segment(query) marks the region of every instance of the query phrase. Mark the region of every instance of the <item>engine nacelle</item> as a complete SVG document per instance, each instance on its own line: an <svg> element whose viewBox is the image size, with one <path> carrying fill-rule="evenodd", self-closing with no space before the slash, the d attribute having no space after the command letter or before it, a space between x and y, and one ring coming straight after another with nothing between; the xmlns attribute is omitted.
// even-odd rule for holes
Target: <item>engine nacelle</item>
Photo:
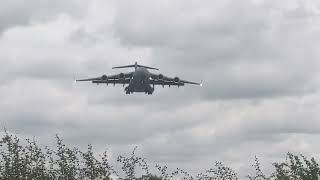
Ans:
<svg viewBox="0 0 320 180"><path fill-rule="evenodd" d="M180 82L180 78L179 77L175 77L174 80L175 83L179 83Z"/></svg>
<svg viewBox="0 0 320 180"><path fill-rule="evenodd" d="M163 80L164 76L161 74L159 74L157 78L159 79L157 80Z"/></svg>
<svg viewBox="0 0 320 180"><path fill-rule="evenodd" d="M125 77L124 73L120 73L119 75L119 79L125 79Z"/></svg>
<svg viewBox="0 0 320 180"><path fill-rule="evenodd" d="M108 79L107 75L102 75L101 79L104 80L108 80Z"/></svg>

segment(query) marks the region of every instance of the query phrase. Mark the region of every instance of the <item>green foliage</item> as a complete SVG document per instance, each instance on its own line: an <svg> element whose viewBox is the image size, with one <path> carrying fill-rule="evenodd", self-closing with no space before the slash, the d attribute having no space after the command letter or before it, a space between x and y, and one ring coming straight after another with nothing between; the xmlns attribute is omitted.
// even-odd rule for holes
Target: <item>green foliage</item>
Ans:
<svg viewBox="0 0 320 180"><path fill-rule="evenodd" d="M6 131L5 134L0 141L0 149L1 147L0 156L0 178L3 179L48 179L49 177L46 171L46 158L45 156L38 147L35 142L28 139L26 139L27 143L24 147L20 145L20 140L15 136L9 135Z"/></svg>
<svg viewBox="0 0 320 180"><path fill-rule="evenodd" d="M254 166L255 172L256 172L254 176L249 176L251 175L246 176L250 179L248 180L269 180L269 178L262 172L260 163L258 158L257 157L256 155L255 157L255 164L252 165L253 168Z"/></svg>
<svg viewBox="0 0 320 180"><path fill-rule="evenodd" d="M157 176L153 175L151 176L150 176L149 180L161 180L163 179Z"/></svg>
<svg viewBox="0 0 320 180"><path fill-rule="evenodd" d="M145 159L137 156L135 154L137 148L136 146L132 152L130 157L121 156L118 156L117 161L123 164L122 165L121 169L122 167L123 172L125 172L125 179L131 180L136 179L137 179L136 174L136 167L138 166L146 173L139 179L150 179L151 175L149 171L149 167Z"/></svg>
<svg viewBox="0 0 320 180"><path fill-rule="evenodd" d="M81 179L89 178L91 180L97 179L106 180L111 179L108 177L112 174L113 170L111 166L109 165L107 153L105 152L102 154L104 155L100 155L101 159L101 161L95 158L92 148L92 145L88 145L88 148L87 152L83 153L84 152L79 152L81 155L84 166L80 168L80 175Z"/></svg>
<svg viewBox="0 0 320 180"><path fill-rule="evenodd" d="M220 162L216 162L212 168L195 176L190 175L188 172L178 168L169 172L167 166L155 165L159 175L151 175L148 163L145 159L136 155L137 146L132 152L128 157L120 155L117 158L117 162L121 164L121 169L124 175L123 179L113 168L110 164L106 151L97 157L94 153L92 145L88 145L87 151L83 152L75 148L68 148L57 134L56 139L56 149L51 149L47 147L41 149L36 143L36 141L28 139L22 142L17 136L13 136L6 131L0 141L0 180L110 180L111 176L115 176L119 179L128 180L171 180L175 179L190 180L238 180L237 174L230 168L224 165ZM247 176L250 180L318 180L320 176L320 170L319 165L314 158L309 159L302 155L295 155L289 152L285 162L279 163L274 163L275 170L270 176L266 176L262 171L260 163L257 157L255 157L255 162L252 166L255 170L255 174ZM137 173L142 174L137 178Z"/></svg>
<svg viewBox="0 0 320 180"><path fill-rule="evenodd" d="M56 136L56 147L55 151L45 146L45 152L33 141L26 139L26 145L20 145L22 144L17 136L10 135L5 130L5 134L0 141L0 179L11 180L67 180L88 180L98 179L105 180L109 180L112 173L112 167L109 165L106 153L105 151L98 160L93 154L92 148L89 144L87 152L82 152L75 148L70 148L65 145L59 136Z"/></svg>
<svg viewBox="0 0 320 180"><path fill-rule="evenodd" d="M278 163L272 163L275 168L275 172L274 172L268 177L262 172L261 167L259 161L257 157L255 159L255 164L252 166L254 167L256 172L254 176L249 176L247 177L251 180L318 180L320 177L320 170L319 165L315 160L314 158L309 159L302 155L295 155L292 153L287 153L287 155L286 162Z"/></svg>
<svg viewBox="0 0 320 180"><path fill-rule="evenodd" d="M213 180L211 179L220 180L237 180L238 178L236 173L230 168L224 165L220 162L216 162L215 167L206 171L204 174L199 174L197 179L206 180Z"/></svg>
<svg viewBox="0 0 320 180"><path fill-rule="evenodd" d="M287 153L287 161L282 163L275 163L273 164L276 170L272 175L272 177L276 180L297 180L295 179L302 180L318 180L320 176L320 172L319 165L315 160L314 158L309 159L302 155L295 155L291 153Z"/></svg>
<svg viewBox="0 0 320 180"><path fill-rule="evenodd" d="M160 178L164 180L168 180L177 178L185 180L192 180L196 179L201 180L237 180L238 178L236 173L230 168L224 165L220 162L216 162L213 168L207 170L203 173L198 174L195 178L187 172L179 168L178 168L174 171L170 173L167 172L167 166L164 166L156 165L157 169L159 170L161 174Z"/></svg>

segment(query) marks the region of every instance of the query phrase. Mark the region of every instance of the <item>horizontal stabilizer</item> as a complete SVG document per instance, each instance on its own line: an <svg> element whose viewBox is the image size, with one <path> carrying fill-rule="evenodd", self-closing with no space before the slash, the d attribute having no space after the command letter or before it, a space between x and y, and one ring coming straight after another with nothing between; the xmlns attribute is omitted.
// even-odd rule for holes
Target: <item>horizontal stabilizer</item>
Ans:
<svg viewBox="0 0 320 180"><path fill-rule="evenodd" d="M148 67L149 66L138 65L138 67L142 67L147 69L160 70L158 68Z"/></svg>
<svg viewBox="0 0 320 180"><path fill-rule="evenodd" d="M121 66L113 67L112 69L125 68L135 67L135 65L128 65L126 66Z"/></svg>
<svg viewBox="0 0 320 180"><path fill-rule="evenodd" d="M147 69L160 70L158 68L148 67L150 66L145 66L137 64L137 62L133 65L119 66L113 67L112 69L127 68L132 68L130 67L137 69L135 68L142 67Z"/></svg>

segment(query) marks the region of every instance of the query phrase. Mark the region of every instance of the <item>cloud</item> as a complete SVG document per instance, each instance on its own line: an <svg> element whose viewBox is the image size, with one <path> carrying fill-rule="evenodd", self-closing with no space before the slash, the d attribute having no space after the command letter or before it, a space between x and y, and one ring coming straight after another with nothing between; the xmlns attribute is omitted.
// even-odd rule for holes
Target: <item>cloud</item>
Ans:
<svg viewBox="0 0 320 180"><path fill-rule="evenodd" d="M214 98L239 98L277 96L287 94L299 94L310 90L309 86L313 77L317 75L317 52L312 48L318 44L317 33L309 33L320 26L313 25L319 17L314 14L301 4L293 2L283 4L273 1L269 3L255 3L246 0L235 2L231 1L219 2L205 1L201 3L190 2L169 4L164 1L159 3L140 1L129 4L120 3L115 20L115 35L121 40L122 44L129 46L142 46L152 47L155 61L170 65L165 68L173 72L177 70L188 71L186 78L203 79L208 86L207 97ZM149 8L141 9L140 3L147 3ZM305 12L298 17L290 15L299 13L301 11Z"/></svg>
<svg viewBox="0 0 320 180"><path fill-rule="evenodd" d="M71 14L75 16L81 16L81 12L84 8L86 3L83 0L82 4L78 3L81 1L53 1L46 0L44 1L36 2L28 0L27 1L11 0L3 0L0 10L1 14L0 19L0 32L3 32L13 27L20 26L26 26L32 23L37 22L45 22L56 16L60 14L66 13Z"/></svg>
<svg viewBox="0 0 320 180"><path fill-rule="evenodd" d="M135 144L151 162L166 163L172 167L181 167L195 171L209 167L216 160L223 161L245 174L255 155L259 155L266 163L276 161L288 151L294 150L309 155L318 155L319 149L315 140L319 135L318 125L319 113L319 53L316 48L319 44L319 4L310 2L286 1L252 1L246 0L236 1L163 1L104 1L96 0L88 2L48 2L51 8L46 12L47 3L31 5L18 14L19 4L12 3L0 6L13 11L2 11L5 15L0 26L0 72L0 124L11 131L27 136L37 136L42 143L54 141L54 134L58 133L70 144L82 147L86 144L92 143L100 151L107 146L116 154L130 151ZM74 77L78 78L123 72L128 70L111 70L112 66L131 64L135 61L145 65L159 67L159 73L194 81L204 80L204 87L190 86L172 89L157 87L152 97L141 94L125 95L122 86L95 86L90 83L71 83ZM40 12L35 10L44 9Z"/></svg>

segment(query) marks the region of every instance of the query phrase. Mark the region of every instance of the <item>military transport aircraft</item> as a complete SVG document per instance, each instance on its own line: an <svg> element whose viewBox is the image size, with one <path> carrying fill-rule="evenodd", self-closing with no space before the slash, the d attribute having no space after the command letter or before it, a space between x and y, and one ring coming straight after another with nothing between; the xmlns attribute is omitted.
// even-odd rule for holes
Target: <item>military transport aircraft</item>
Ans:
<svg viewBox="0 0 320 180"><path fill-rule="evenodd" d="M130 94L134 92L143 92L146 94L151 95L154 91L154 85L161 85L163 88L165 85L172 86L176 86L178 87L183 86L186 84L191 84L198 85L202 86L202 83L199 83L182 80L178 77L171 78L163 75L164 74L155 74L148 71L148 69L155 70L159 70L159 69L151 67L139 65L136 61L134 65L120 66L111 68L113 69L122 68L127 68L134 67L135 71L127 73L121 73L113 75L104 75L95 78L81 79L75 81L90 81L98 85L103 83L108 85L109 84L122 84L123 86L128 85L124 90L126 94Z"/></svg>

